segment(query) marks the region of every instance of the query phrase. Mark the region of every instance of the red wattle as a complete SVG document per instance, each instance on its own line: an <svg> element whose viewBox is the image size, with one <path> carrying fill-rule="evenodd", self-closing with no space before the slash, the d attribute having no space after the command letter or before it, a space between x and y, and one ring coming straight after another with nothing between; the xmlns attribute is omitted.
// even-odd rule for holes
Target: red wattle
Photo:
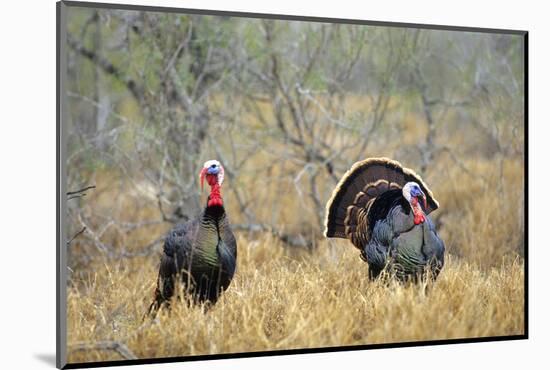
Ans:
<svg viewBox="0 0 550 370"><path fill-rule="evenodd" d="M425 218L423 214L421 213L415 213L414 216L414 224L417 225L418 225L424 222L425 220Z"/></svg>
<svg viewBox="0 0 550 370"><path fill-rule="evenodd" d="M418 225L424 222L425 218L424 213L416 197L411 198L411 206L413 211L414 219L414 225Z"/></svg>
<svg viewBox="0 0 550 370"><path fill-rule="evenodd" d="M219 187L218 182L217 175L210 174L206 174L206 180L208 184L212 187L215 185L218 185Z"/></svg>
<svg viewBox="0 0 550 370"><path fill-rule="evenodd" d="M209 176L207 176L207 180L209 184L210 186L211 184L211 190L208 202L208 206L223 206L223 201L221 195L221 188L219 184L218 185L217 180L216 178L212 185L209 178ZM215 178L217 176L211 176Z"/></svg>

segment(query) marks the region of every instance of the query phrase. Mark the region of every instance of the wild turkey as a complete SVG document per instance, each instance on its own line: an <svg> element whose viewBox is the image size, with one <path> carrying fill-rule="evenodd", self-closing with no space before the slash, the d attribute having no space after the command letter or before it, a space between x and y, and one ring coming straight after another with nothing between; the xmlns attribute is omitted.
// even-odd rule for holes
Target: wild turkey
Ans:
<svg viewBox="0 0 550 370"><path fill-rule="evenodd" d="M200 173L201 190L205 179L211 188L206 207L197 219L175 226L166 236L161 259L154 300L149 309L149 314L155 314L163 304L168 304L175 291L176 279L180 279L186 296L194 303L207 302L214 304L222 292L228 288L236 269L237 245L224 209L221 193L221 188L224 178L224 169L218 161L210 160L205 163Z"/></svg>
<svg viewBox="0 0 550 370"><path fill-rule="evenodd" d="M443 242L438 236L432 221L427 215L438 208L439 204L423 181L414 171L403 167L399 162L385 158L371 158L356 163L346 172L337 185L328 203L325 224L325 237L348 238L356 248L360 249L362 259L368 263L370 279L375 279L385 269L400 280L417 280L429 271L434 280L443 267L445 247Z"/></svg>

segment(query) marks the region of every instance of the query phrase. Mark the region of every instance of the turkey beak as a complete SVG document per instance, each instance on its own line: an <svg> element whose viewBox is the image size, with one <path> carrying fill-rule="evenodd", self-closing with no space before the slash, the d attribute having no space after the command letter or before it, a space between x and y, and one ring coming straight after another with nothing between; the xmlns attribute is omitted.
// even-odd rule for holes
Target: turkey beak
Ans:
<svg viewBox="0 0 550 370"><path fill-rule="evenodd" d="M201 192L203 191L204 185L204 180L207 172L207 168L203 168L200 172L200 182Z"/></svg>

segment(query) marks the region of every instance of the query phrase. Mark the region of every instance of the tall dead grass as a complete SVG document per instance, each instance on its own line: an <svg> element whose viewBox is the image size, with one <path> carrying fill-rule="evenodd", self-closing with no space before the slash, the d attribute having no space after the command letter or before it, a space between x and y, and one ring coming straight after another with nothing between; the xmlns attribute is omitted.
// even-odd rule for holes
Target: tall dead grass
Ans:
<svg viewBox="0 0 550 370"><path fill-rule="evenodd" d="M523 261L519 258L502 260L500 266L483 271L473 264L449 255L444 270L435 284L427 289L421 285L404 286L397 283L371 282L367 279L367 265L359 259L357 251L344 241L323 241L314 253L288 250L270 236L266 235L251 239L239 234L238 269L234 281L217 305L205 313L203 307L175 304L171 312L161 311L156 320L141 320L152 298L158 259L142 257L114 262L94 262L93 270L68 287L68 328L69 362L78 362L121 359L117 352L105 350L70 350L83 342L90 343L111 340L123 343L139 358L176 356L378 343L523 334Z"/></svg>

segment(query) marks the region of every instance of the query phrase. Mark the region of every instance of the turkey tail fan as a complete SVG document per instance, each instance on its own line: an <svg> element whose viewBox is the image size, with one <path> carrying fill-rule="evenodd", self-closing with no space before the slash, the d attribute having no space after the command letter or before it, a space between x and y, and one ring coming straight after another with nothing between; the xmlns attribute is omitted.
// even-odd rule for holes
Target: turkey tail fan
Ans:
<svg viewBox="0 0 550 370"><path fill-rule="evenodd" d="M343 176L333 191L332 195L326 205L325 236L330 237L346 238L352 240L357 247L362 248L354 242L357 225L366 221L368 210L374 199L388 190L401 188L408 182L414 181L420 186L426 197L427 204L426 215L440 206L419 175L412 170L404 167L398 162L387 158L370 158L355 163Z"/></svg>

